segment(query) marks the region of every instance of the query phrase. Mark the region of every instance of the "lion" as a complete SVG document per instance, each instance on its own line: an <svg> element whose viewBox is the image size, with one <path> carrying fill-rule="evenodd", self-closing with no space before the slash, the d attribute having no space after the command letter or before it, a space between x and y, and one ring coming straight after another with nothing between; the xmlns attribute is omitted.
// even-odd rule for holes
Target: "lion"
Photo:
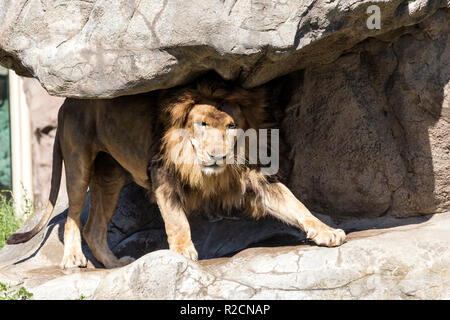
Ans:
<svg viewBox="0 0 450 320"><path fill-rule="evenodd" d="M256 219L268 215L273 216L304 231L309 239L321 246L338 246L344 243L346 236L344 230L331 228L313 215L293 194L284 184L263 174L259 164L251 164L246 161L226 161L236 157L236 129L263 128L267 122L266 108L268 99L266 88L244 89L227 82L205 78L184 86L117 98L92 100L66 99L58 112L58 126L54 144L51 189L47 207L39 223L29 232L13 234L8 240L8 245L28 241L47 225L58 197L63 161L65 168L69 203L68 214L64 229L64 251L61 264L61 268L87 267L87 260L82 251L80 218L88 188L90 192L90 209L88 219L82 234L93 254L106 268L121 267L135 260L131 257L117 258L110 249L107 242L107 226L118 205L120 191L127 183L134 182L148 190L151 201L156 201L162 215L170 249L194 261L198 260L198 255L193 243L187 216L195 212L219 209L226 211L236 209Z"/></svg>

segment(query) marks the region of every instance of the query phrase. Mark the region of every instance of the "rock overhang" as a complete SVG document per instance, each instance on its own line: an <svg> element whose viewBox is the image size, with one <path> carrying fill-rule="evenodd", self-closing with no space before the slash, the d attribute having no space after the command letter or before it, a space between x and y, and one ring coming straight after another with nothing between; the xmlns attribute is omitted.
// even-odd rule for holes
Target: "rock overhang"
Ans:
<svg viewBox="0 0 450 320"><path fill-rule="evenodd" d="M235 80L246 88L258 86L283 75L313 65L330 63L346 51L367 38L376 37L400 28L417 24L441 8L448 8L449 2L418 0L411 2L401 0L385 1L369 1L261 0L243 1L235 0L198 2L194 1L156 1L144 0L139 2L103 1L56 1L51 3L35 1L0 2L1 13L0 36L0 63L22 75L36 77L51 95L80 98L108 98L171 87L186 83L202 72L213 70L227 80ZM367 24L369 4L380 7L381 29L369 29Z"/></svg>

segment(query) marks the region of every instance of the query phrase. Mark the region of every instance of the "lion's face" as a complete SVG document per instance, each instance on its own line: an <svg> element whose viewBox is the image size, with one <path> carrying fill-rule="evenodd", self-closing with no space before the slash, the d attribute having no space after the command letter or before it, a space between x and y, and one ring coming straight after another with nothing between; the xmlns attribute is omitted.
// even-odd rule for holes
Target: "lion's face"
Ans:
<svg viewBox="0 0 450 320"><path fill-rule="evenodd" d="M160 156L163 161L163 165L186 185L200 192L203 198L225 193L229 194L231 189L235 191L244 185L243 173L250 171L249 166L256 164L255 150L260 146L256 129L265 128L266 91L262 89L248 90L212 81L204 80L191 87L183 88L175 92L161 95L161 122L166 128L162 141Z"/></svg>
<svg viewBox="0 0 450 320"><path fill-rule="evenodd" d="M220 105L213 102L205 101L194 106L189 113L185 128L190 132L190 141L193 147L196 162L199 166L202 172L207 175L217 175L222 173L229 164L234 163L234 147L236 140L236 129L243 126L245 122L244 117L239 106L233 103L227 103Z"/></svg>

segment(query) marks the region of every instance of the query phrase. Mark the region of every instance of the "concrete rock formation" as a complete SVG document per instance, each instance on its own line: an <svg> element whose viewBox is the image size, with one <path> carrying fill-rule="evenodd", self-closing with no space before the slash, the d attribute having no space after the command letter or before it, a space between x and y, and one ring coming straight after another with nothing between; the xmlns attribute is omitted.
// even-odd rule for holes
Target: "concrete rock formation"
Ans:
<svg viewBox="0 0 450 320"><path fill-rule="evenodd" d="M50 94L68 97L110 97L170 87L186 82L199 73L208 70L214 70L226 79L235 79L248 88L259 85L282 75L314 65L328 64L365 39L382 36L388 32L419 24L442 8L449 8L448 0L333 1L321 0L227 0L195 1L191 0L95 1L11 1L1 0L0 5L0 64L13 69L21 75L36 77ZM369 29L367 7L374 4L379 5L381 17L380 29Z"/></svg>
<svg viewBox="0 0 450 320"><path fill-rule="evenodd" d="M294 93L280 120L282 132L291 150L290 160L292 167L288 186L313 209L330 214L376 216L387 214L397 216L407 216L447 211L450 207L450 79L450 34L449 11L440 10L428 19L417 25L363 41L329 64L309 67L295 74L289 82Z"/></svg>

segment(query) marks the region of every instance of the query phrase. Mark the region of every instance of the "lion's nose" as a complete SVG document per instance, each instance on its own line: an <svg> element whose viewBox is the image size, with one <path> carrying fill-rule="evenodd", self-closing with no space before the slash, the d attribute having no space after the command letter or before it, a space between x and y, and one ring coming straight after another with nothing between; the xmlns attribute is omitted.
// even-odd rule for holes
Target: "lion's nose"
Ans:
<svg viewBox="0 0 450 320"><path fill-rule="evenodd" d="M209 152L207 153L210 158L216 161L224 161L226 158L226 154L224 155L211 155Z"/></svg>

